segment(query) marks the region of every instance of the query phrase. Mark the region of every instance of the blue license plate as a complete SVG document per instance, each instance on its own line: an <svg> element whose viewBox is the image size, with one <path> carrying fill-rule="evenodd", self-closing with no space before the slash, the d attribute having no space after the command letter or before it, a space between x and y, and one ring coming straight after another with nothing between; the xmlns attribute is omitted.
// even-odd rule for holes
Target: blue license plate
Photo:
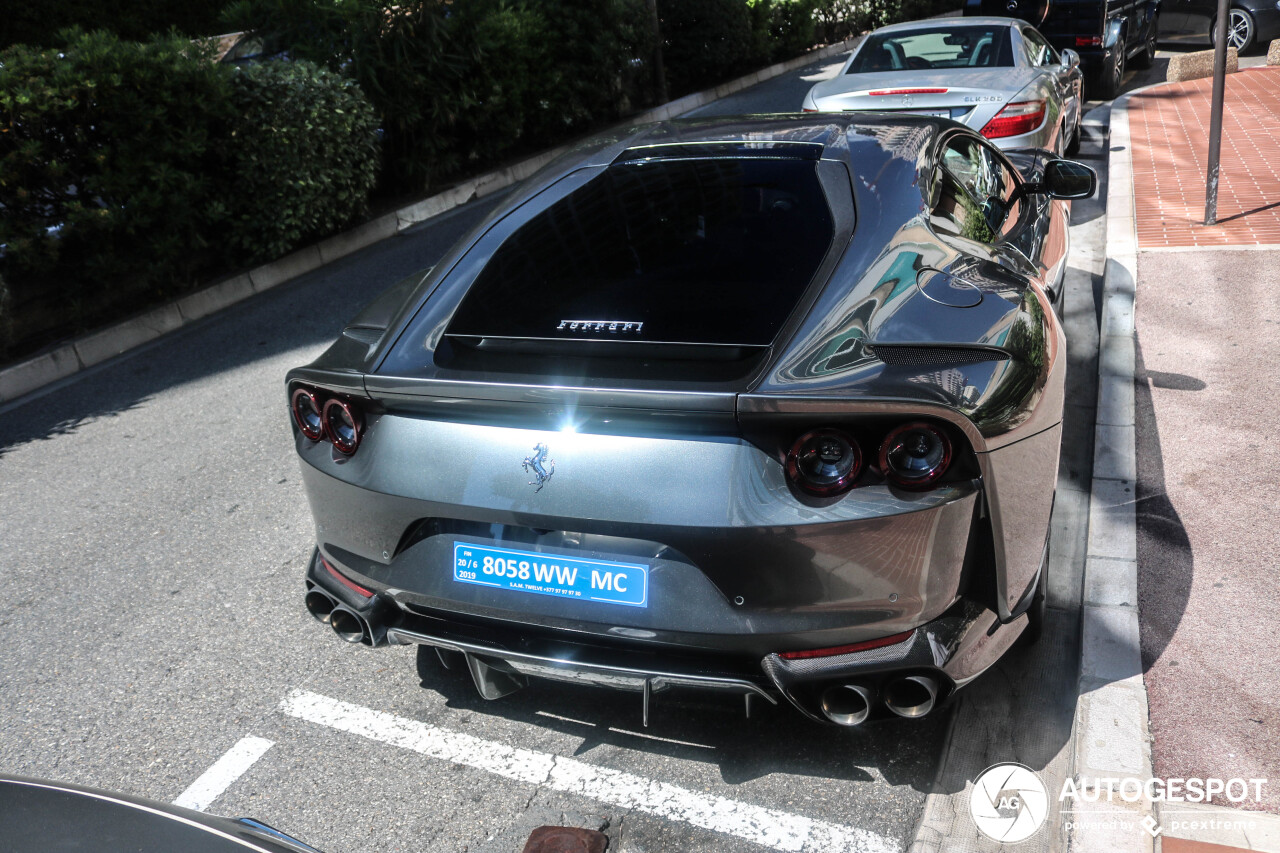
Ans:
<svg viewBox="0 0 1280 853"><path fill-rule="evenodd" d="M528 552L468 543L454 542L454 577L456 581L516 591L605 603L647 607L648 565L587 559L547 553Z"/></svg>

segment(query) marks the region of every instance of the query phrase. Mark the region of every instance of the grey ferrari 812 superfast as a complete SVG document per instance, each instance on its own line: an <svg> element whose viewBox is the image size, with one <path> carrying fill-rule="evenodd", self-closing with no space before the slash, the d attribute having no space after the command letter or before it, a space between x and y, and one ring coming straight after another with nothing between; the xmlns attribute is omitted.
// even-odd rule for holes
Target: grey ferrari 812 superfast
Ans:
<svg viewBox="0 0 1280 853"><path fill-rule="evenodd" d="M524 183L431 269L393 286L349 324L326 353L286 377L291 424L318 540L305 580L309 611L350 642L419 644L419 653L468 671L483 697L499 698L538 677L636 691L647 723L650 698L674 687L722 691L756 702L788 702L814 720L854 726L877 716L921 717L992 665L1022 635L1039 631L1063 411L1065 340L1057 317L1068 245L1068 202L1095 191L1090 169L1039 150L1004 152L956 121L921 116L812 114L666 122L618 130L582 143Z"/></svg>

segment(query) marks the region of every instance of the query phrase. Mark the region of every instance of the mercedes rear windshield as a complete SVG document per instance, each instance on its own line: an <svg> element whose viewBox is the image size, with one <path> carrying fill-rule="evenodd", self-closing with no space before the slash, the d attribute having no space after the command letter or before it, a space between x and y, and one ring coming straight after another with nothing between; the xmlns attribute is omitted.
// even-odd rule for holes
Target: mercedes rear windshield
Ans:
<svg viewBox="0 0 1280 853"><path fill-rule="evenodd" d="M862 46L846 73L853 74L893 71L926 71L930 69L949 69L1009 67L1014 65L1009 26L945 25L936 27L872 34Z"/></svg>

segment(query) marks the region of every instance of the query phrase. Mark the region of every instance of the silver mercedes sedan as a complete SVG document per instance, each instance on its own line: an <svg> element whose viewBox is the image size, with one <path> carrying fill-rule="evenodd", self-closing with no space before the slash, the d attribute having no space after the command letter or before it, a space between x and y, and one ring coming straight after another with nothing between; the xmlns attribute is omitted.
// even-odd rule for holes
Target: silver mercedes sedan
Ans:
<svg viewBox="0 0 1280 853"><path fill-rule="evenodd" d="M971 127L1002 149L1039 148L1060 153L1074 150L1079 141L1082 106L1082 76L1079 55L1070 49L1057 52L1039 32L1020 19L991 17L916 21L884 27L869 34L834 78L815 85L805 97L802 109L815 112L884 111L950 118Z"/></svg>

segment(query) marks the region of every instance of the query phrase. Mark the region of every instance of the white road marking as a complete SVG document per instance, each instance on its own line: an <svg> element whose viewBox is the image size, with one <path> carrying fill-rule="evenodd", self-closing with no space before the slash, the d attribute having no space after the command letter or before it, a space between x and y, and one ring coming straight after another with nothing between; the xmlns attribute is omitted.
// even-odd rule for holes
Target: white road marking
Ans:
<svg viewBox="0 0 1280 853"><path fill-rule="evenodd" d="M173 805L203 811L275 744L271 741L256 737L245 737L239 741L185 790L178 798L173 801Z"/></svg>
<svg viewBox="0 0 1280 853"><path fill-rule="evenodd" d="M636 810L661 818L682 822L790 853L895 853L901 848L892 840L861 828L842 826L700 792L560 756L505 745L297 689L281 701L280 712L293 717L511 779L585 797L617 807Z"/></svg>

